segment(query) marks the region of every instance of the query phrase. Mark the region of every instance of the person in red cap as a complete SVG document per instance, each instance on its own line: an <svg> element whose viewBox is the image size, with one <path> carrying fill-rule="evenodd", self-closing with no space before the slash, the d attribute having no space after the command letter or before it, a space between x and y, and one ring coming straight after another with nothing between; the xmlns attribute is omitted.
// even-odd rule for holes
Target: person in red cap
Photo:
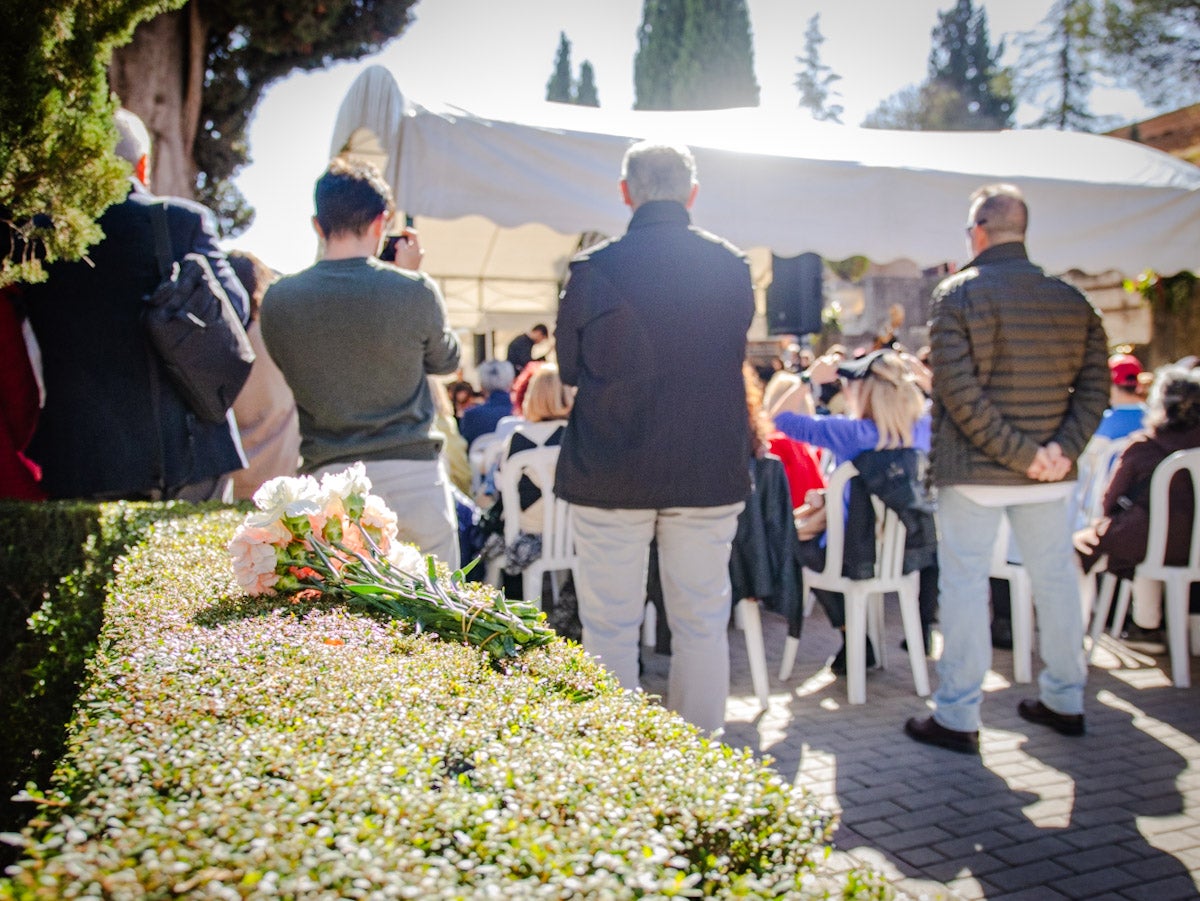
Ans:
<svg viewBox="0 0 1200 901"><path fill-rule="evenodd" d="M1143 371L1141 363L1135 356L1128 354L1114 354L1107 360L1112 379L1109 408L1105 412L1094 437L1113 440L1123 438L1142 428L1146 406L1138 392L1139 377Z"/></svg>

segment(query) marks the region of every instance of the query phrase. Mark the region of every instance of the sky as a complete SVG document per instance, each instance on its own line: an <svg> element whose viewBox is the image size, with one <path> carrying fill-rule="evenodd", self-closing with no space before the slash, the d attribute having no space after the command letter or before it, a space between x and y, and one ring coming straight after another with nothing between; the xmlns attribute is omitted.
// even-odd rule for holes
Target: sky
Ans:
<svg viewBox="0 0 1200 901"><path fill-rule="evenodd" d="M268 89L254 115L248 132L251 161L236 182L258 215L250 229L223 244L252 252L281 272L295 272L313 263L318 245L311 226L313 183L327 165L336 113L353 80L370 64L387 66L407 98L430 104L444 101L481 113L542 101L554 66L561 31L569 37L574 73L585 59L593 64L601 106L628 109L634 104L633 67L643 0L421 0L414 6L414 23L376 54L353 62L338 63L318 72L294 74ZM821 59L840 79L835 86L845 111L842 122L855 126L886 97L924 79L938 11L950 8L955 0L748 0L756 73L763 107L795 109L799 96L793 84L809 18L819 12L822 35ZM1016 35L1036 28L1046 15L1052 0L975 0L987 10L992 44L1006 39L1005 63L1016 61ZM1128 122L1149 114L1133 92L1101 88L1091 95L1093 113L1118 115ZM1017 123L1032 121L1037 112L1025 107L1018 110Z"/></svg>

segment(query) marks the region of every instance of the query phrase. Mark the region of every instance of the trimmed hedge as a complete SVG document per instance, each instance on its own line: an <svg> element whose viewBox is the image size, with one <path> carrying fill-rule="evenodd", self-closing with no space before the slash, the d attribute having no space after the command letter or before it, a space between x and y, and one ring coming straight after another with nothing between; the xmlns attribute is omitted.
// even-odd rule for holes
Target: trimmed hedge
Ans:
<svg viewBox="0 0 1200 901"><path fill-rule="evenodd" d="M182 505L0 502L0 669L0 804L0 832L18 829L29 819L30 806L10 800L29 781L46 784L65 745L66 727L79 692L87 660L92 656L102 620L102 610L114 563L129 545L135 544L154 521L182 513ZM0 844L0 866L17 858L16 849Z"/></svg>
<svg viewBox="0 0 1200 901"><path fill-rule="evenodd" d="M224 549L241 514L225 511L164 520L118 562L99 643L50 794L30 793L40 812L23 833L24 857L0 884L0 896L18 898L449 898L888 897L888 887L868 873L822 873L832 818L750 754L700 737L682 720L639 695L624 692L576 646L561 640L496 668L486 653L332 604L240 596Z"/></svg>

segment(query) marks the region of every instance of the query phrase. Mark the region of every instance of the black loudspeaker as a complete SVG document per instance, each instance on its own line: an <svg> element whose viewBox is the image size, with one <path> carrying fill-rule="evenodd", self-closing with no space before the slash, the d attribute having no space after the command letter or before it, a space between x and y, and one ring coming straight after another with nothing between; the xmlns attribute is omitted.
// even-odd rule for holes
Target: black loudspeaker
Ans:
<svg viewBox="0 0 1200 901"><path fill-rule="evenodd" d="M823 261L816 253L806 253L795 257L772 256L772 281L766 291L767 328L768 334L784 334L805 335L820 332L822 328L823 288Z"/></svg>

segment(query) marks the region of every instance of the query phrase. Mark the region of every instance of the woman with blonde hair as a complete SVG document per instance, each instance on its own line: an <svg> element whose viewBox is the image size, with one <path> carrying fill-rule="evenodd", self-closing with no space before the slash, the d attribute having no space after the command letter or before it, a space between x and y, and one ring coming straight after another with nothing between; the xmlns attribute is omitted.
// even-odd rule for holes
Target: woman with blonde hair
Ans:
<svg viewBox="0 0 1200 901"><path fill-rule="evenodd" d="M574 399L574 389L563 384L557 365L547 363L539 367L530 379L522 401L523 422L519 423L506 441L498 466L497 480L508 459L524 451L539 448L560 446ZM518 485L520 510L501 510L501 517L518 516L520 536L512 546L504 546L502 535L492 537L484 551L485 556L505 555L505 573L516 575L541 555L540 534L543 520L542 503L542 486L537 483L535 473L527 472Z"/></svg>
<svg viewBox="0 0 1200 901"><path fill-rule="evenodd" d="M838 463L855 460L868 453L908 448L928 453L931 441L931 421L919 380L925 375L900 353L883 348L854 359L819 358L806 372L801 385L783 394L769 411L778 429L792 439L829 449ZM849 415L813 415L808 385L818 386L841 379ZM927 654L930 646L930 629L935 616L937 597L936 563L921 570L920 605ZM844 599L840 593L816 591L816 595L828 615L833 626L845 632ZM815 569L824 566L824 535L802 542L806 565ZM824 506L824 492L809 491L804 500L804 513L810 515ZM839 674L845 671L845 648L844 644L830 665ZM867 652L868 665L874 665L874 652L868 643Z"/></svg>

